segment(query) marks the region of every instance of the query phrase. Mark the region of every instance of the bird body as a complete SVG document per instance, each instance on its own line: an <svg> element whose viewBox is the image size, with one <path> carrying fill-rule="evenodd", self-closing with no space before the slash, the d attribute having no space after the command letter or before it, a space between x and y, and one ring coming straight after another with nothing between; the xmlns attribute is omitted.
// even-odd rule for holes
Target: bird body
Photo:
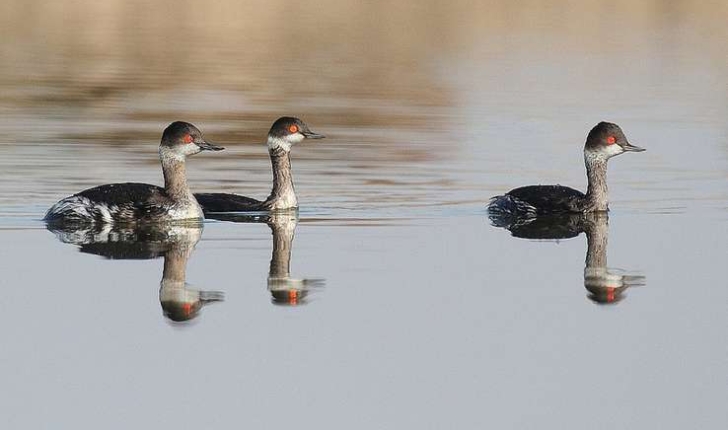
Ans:
<svg viewBox="0 0 728 430"><path fill-rule="evenodd" d="M194 125L179 121L171 124L164 131L160 145L159 154L165 181L165 187L140 183L124 183L108 184L90 188L65 198L55 204L45 213L44 221L56 223L143 223L193 219L202 219L205 215L189 188L186 180L185 159L204 150L218 151L224 149L203 140L201 133Z"/></svg>

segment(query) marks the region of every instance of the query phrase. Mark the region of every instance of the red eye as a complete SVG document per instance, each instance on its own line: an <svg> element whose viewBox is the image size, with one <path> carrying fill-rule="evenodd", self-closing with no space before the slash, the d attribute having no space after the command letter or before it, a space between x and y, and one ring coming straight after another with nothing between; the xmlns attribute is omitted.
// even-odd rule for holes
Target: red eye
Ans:
<svg viewBox="0 0 728 430"><path fill-rule="evenodd" d="M188 144L193 142L193 137L191 135L187 134L184 138L184 142Z"/></svg>
<svg viewBox="0 0 728 430"><path fill-rule="evenodd" d="M294 125L290 125L288 129L290 133L294 133L298 132L299 129L297 125L293 124Z"/></svg>
<svg viewBox="0 0 728 430"><path fill-rule="evenodd" d="M606 140L609 145L614 144L616 141L615 137L613 136L608 136Z"/></svg>

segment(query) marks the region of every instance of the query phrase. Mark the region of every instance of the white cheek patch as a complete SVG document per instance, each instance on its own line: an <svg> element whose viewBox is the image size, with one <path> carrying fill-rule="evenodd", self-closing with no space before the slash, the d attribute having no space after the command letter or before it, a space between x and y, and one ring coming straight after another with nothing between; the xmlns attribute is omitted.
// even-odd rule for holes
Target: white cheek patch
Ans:
<svg viewBox="0 0 728 430"><path fill-rule="evenodd" d="M609 156L610 157L618 155L626 151L619 145L617 144L613 144L606 147L606 151Z"/></svg>
<svg viewBox="0 0 728 430"><path fill-rule="evenodd" d="M300 135L296 134L296 135L292 135L285 138L275 137L269 137L267 144L270 149L275 149L280 148L287 152L291 150L292 145L297 143L304 139L302 135L299 140L294 138Z"/></svg>
<svg viewBox="0 0 728 430"><path fill-rule="evenodd" d="M585 160L590 161L605 161L614 156L621 154L625 152L623 148L617 144L613 144L608 146L603 146L599 149L593 150L587 150L584 154Z"/></svg>
<svg viewBox="0 0 728 430"><path fill-rule="evenodd" d="M188 144L184 145L183 150L184 154L188 156L196 154L202 151L200 147L193 143Z"/></svg>

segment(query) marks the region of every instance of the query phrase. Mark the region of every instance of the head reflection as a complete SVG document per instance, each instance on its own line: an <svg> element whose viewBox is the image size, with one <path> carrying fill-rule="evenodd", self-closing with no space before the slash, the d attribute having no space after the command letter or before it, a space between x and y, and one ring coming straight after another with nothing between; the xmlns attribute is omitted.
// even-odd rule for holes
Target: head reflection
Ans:
<svg viewBox="0 0 728 430"><path fill-rule="evenodd" d="M290 265L293 241L298 220L298 212L295 208L290 210L274 211L269 213L252 215L224 213L205 215L209 218L228 221L248 223L266 223L271 230L273 242L272 252L267 281L267 288L271 295L272 304L284 306L297 306L307 304L311 293L325 284L325 279L298 279L290 277Z"/></svg>
<svg viewBox="0 0 728 430"><path fill-rule="evenodd" d="M162 279L160 283L159 299L164 315L172 322L189 322L198 316L201 308L208 303L224 300L224 293L216 291L202 291L190 288L186 281L186 271L187 263L202 233L202 224L198 222L184 223L124 226L103 224L85 225L50 225L46 227L55 234L60 241L79 246L80 252L98 255L111 259L151 259L164 257L164 265Z"/></svg>
<svg viewBox="0 0 728 430"><path fill-rule="evenodd" d="M608 214L599 212L594 213L554 215L534 218L519 218L495 216L490 217L492 224L509 230L514 237L530 239L540 239L555 240L575 237L584 232L587 239L587 249L584 272L584 286L588 292L587 297L595 303L609 305L618 303L625 298L625 291L632 286L645 286L645 277L641 275L627 275L624 270L607 267L608 225Z"/></svg>

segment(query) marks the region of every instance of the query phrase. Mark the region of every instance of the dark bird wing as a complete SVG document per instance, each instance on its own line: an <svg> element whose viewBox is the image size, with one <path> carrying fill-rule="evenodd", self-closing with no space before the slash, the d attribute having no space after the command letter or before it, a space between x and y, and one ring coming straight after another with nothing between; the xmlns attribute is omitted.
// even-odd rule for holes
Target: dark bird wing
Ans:
<svg viewBox="0 0 728 430"><path fill-rule="evenodd" d="M158 197L166 195L164 189L158 186L140 183L119 183L117 184L108 184L95 187L76 193L80 196L85 197L94 202L103 202L109 205L119 205L131 202L139 204L146 201L154 200Z"/></svg>
<svg viewBox="0 0 728 430"><path fill-rule="evenodd" d="M535 208L537 215L574 212L581 212L580 202L586 197L582 192L571 188L559 185L535 185L517 188L508 192L506 195Z"/></svg>
<svg viewBox="0 0 728 430"><path fill-rule="evenodd" d="M237 212L254 211L258 211L263 210L262 202L258 200L251 198L234 194L220 193L198 193L194 195L198 202L202 207L205 213Z"/></svg>
<svg viewBox="0 0 728 430"><path fill-rule="evenodd" d="M164 203L170 201L163 188L155 185L139 183L119 183L99 186L85 190L76 195L84 197L95 203L101 203L107 206L119 208L114 213L113 218L135 220L140 220L144 218L152 218L166 214Z"/></svg>

